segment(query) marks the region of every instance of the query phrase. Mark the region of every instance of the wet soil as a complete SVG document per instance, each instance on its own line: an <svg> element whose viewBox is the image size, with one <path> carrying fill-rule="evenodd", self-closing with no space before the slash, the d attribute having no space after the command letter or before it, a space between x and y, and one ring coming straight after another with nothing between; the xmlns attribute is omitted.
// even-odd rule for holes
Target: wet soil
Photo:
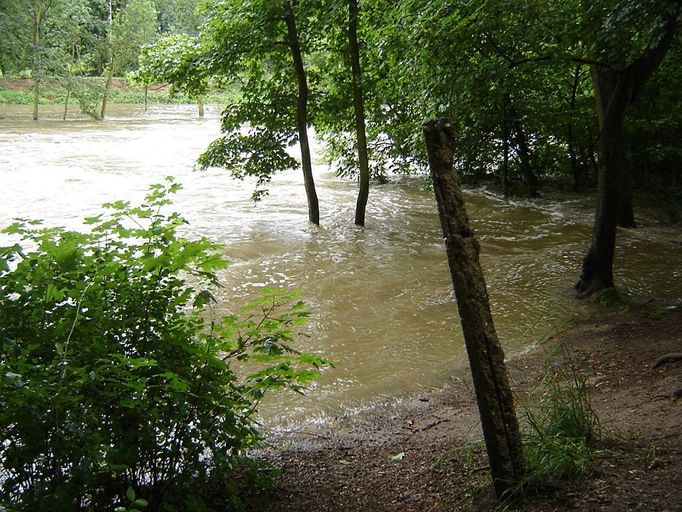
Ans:
<svg viewBox="0 0 682 512"><path fill-rule="evenodd" d="M571 327L547 339L536 350L508 362L515 389L519 414L532 405L534 392L547 366L547 358L563 343L571 356L553 365L573 364L588 381L593 405L600 417L603 434L590 477L578 481L562 482L550 491L498 509L536 511L682 511L682 398L674 395L682 389L682 359L651 367L662 354L682 353L682 310L652 305L615 311L597 310L574 321ZM365 413L336 418L329 423L292 432L271 434L271 447L259 455L280 470L271 495L250 502L260 510L276 512L321 511L437 511L490 510L488 466L480 430L472 385L468 379L454 379L447 387L398 405L387 405Z"/></svg>

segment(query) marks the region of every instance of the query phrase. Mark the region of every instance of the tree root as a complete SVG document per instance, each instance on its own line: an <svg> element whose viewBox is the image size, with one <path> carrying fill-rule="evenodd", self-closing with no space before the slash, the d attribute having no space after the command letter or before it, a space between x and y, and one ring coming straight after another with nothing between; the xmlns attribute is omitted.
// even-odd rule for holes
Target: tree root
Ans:
<svg viewBox="0 0 682 512"><path fill-rule="evenodd" d="M653 364L651 369L654 370L663 365L672 362L679 360L682 360L682 353L668 353L658 358Z"/></svg>

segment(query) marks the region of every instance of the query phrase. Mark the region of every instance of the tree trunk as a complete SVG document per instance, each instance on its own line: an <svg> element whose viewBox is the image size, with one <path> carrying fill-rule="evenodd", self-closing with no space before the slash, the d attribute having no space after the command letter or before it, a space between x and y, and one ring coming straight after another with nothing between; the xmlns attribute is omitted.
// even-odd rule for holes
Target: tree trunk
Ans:
<svg viewBox="0 0 682 512"><path fill-rule="evenodd" d="M596 101L600 131L598 171L598 197L591 245L584 259L580 279L576 285L580 297L586 297L605 289L613 287L613 266L617 226L623 205L631 207L631 195L628 191L630 177L625 166L623 150L625 139L623 126L628 107L632 104L641 92L644 85L659 66L674 40L681 6L675 3L675 7L664 11L661 37L655 46L649 48L623 70L616 70L595 65L591 66L591 72Z"/></svg>
<svg viewBox="0 0 682 512"><path fill-rule="evenodd" d="M144 88L144 112L147 112L148 110L148 95L149 85L145 83Z"/></svg>
<svg viewBox="0 0 682 512"><path fill-rule="evenodd" d="M203 118L205 114L203 96L198 96L197 98L198 112L198 117Z"/></svg>
<svg viewBox="0 0 682 512"><path fill-rule="evenodd" d="M65 101L64 105L63 120L66 120L68 115L68 107L71 91L70 87L67 85Z"/></svg>
<svg viewBox="0 0 682 512"><path fill-rule="evenodd" d="M580 297L585 297L599 291L613 287L613 263L615 252L616 231L621 192L623 169L623 147L624 135L623 124L628 96L625 83L616 73L593 67L592 75L598 103L600 131L599 147L597 204L591 246L584 260L580 280L576 285Z"/></svg>
<svg viewBox="0 0 682 512"><path fill-rule="evenodd" d="M40 80L37 76L33 81L33 110L32 112L33 116L33 120L37 121L39 118L39 96Z"/></svg>
<svg viewBox="0 0 682 512"><path fill-rule="evenodd" d="M42 51L40 47L41 43L42 15L41 10L37 8L34 17L33 50L33 67L32 71L33 85L33 120L37 121L39 117L39 95L42 70Z"/></svg>
<svg viewBox="0 0 682 512"><path fill-rule="evenodd" d="M631 171L626 171L621 184L621 195L619 201L617 225L624 228L635 228L637 227L634 214L634 209L632 191L632 175Z"/></svg>
<svg viewBox="0 0 682 512"><path fill-rule="evenodd" d="M115 60L115 56L112 52L111 60L110 58L109 68L106 81L105 86L100 113L100 120L105 118L108 99L109 92L113 81Z"/></svg>
<svg viewBox="0 0 682 512"><path fill-rule="evenodd" d="M499 498L522 482L525 472L521 440L511 387L504 362L504 354L495 331L484 278L479 261L480 246L471 229L458 179L452 168L453 152L453 140L452 125L445 119L425 123L423 130L440 219L446 245L451 277L455 293L478 404L495 492Z"/></svg>
<svg viewBox="0 0 682 512"><path fill-rule="evenodd" d="M517 111L514 109L512 112L512 125L514 129L517 148L520 160L522 173L526 184L529 196L534 197L538 196L538 179L533 171L530 159L530 151L526 135Z"/></svg>
<svg viewBox="0 0 682 512"><path fill-rule="evenodd" d="M319 226L319 204L314 182L309 141L307 131L307 116L308 94L307 78L303 62L294 13L290 0L283 0L284 15L288 33L288 43L292 57L298 85L297 112L297 128L301 153L304 182L308 206L309 221Z"/></svg>
<svg viewBox="0 0 682 512"><path fill-rule="evenodd" d="M508 110L509 96L506 92L503 98L503 153L502 184L503 194L506 199L509 194L509 153L510 145L509 141L510 135L509 131Z"/></svg>
<svg viewBox="0 0 682 512"><path fill-rule="evenodd" d="M355 214L355 225L364 226L366 209L369 193L370 177L366 133L364 105L360 59L360 53L357 35L357 30L359 11L358 0L349 0L349 51L351 63L353 96L358 158L360 177L360 183Z"/></svg>

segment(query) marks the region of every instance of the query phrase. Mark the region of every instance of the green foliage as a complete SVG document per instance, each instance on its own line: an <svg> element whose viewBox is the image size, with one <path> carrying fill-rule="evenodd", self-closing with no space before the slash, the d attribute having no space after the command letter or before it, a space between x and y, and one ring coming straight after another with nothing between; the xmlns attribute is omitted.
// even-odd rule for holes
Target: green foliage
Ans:
<svg viewBox="0 0 682 512"><path fill-rule="evenodd" d="M120 201L105 205L106 212L86 220L88 233L41 227L36 221L20 221L5 229L6 234L23 238L22 244L0 247L0 508L38 511L107 509L113 505L141 509L144 502L134 497L136 491L151 503L149 510L182 505L190 495L200 502L203 489L227 481L242 451L260 441L252 415L265 391L285 387L299 392L327 361L310 354L300 354L291 347L295 334L308 318L303 304L290 293L270 290L239 315L215 316L211 289L218 285L216 272L226 266L217 245L204 238L189 241L179 233L185 222L178 214L165 215L162 211L179 185L172 181L154 186L140 207ZM236 362L246 370L238 372L232 367Z"/></svg>
<svg viewBox="0 0 682 512"><path fill-rule="evenodd" d="M203 96L209 89L209 72L205 56L197 38L183 34L160 37L154 44L145 46L141 50L139 60L139 69L130 76L135 82L144 84L164 82L171 83L171 93L182 92L194 97Z"/></svg>
<svg viewBox="0 0 682 512"><path fill-rule="evenodd" d="M539 388L538 411L526 411L530 430L525 439L524 449L527 460L529 482L586 477L591 470L595 455L594 445L601 437L599 419L592 406L586 378L580 374L571 361L568 349L562 345L554 357L561 356L559 368L555 369L549 364L545 377Z"/></svg>
<svg viewBox="0 0 682 512"><path fill-rule="evenodd" d="M292 58L292 42L284 22L287 2L260 0L249 2L229 0L212 4L206 13L207 20L202 29L201 40L211 74L222 82L237 84L241 94L238 99L224 110L222 120L223 137L215 142L200 159L200 166L238 165L234 168L228 167L235 177L258 176L258 184L253 196L256 200L266 192L262 188L276 172L297 166L295 161L287 155L286 148L298 142L297 123L297 102L314 90L313 79L307 72L307 59L310 54L316 19L314 15L320 2L290 3L298 33L298 42L306 66L307 86L303 96L299 87Z"/></svg>
<svg viewBox="0 0 682 512"><path fill-rule="evenodd" d="M140 49L151 41L156 33L156 11L152 0L131 0L125 4L125 8L119 11L113 19L110 28L110 52L114 65L114 71L125 72L136 68Z"/></svg>
<svg viewBox="0 0 682 512"><path fill-rule="evenodd" d="M295 159L285 151L286 142L283 136L271 131L261 128L255 128L245 134L233 131L211 143L207 150L199 157L198 164L201 169L205 169L209 167L221 167L229 170L232 176L239 179L249 176L257 178L257 185L251 197L256 201L268 192L264 187L271 179L274 172L296 168L298 165Z"/></svg>

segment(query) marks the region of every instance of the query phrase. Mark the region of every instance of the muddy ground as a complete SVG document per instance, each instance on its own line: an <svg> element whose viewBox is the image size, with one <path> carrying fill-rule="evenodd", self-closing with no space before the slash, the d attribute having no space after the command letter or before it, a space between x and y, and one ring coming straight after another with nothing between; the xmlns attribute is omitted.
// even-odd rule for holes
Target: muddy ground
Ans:
<svg viewBox="0 0 682 512"><path fill-rule="evenodd" d="M630 307L616 311L597 308L575 320L569 328L549 338L534 351L508 362L515 389L518 414L535 402L535 390L547 366L547 359L562 342L568 347L572 362L588 380L592 402L600 418L603 433L590 477L560 484L544 494L531 496L521 503L506 505L505 510L546 511L682 511L682 399L674 396L682 387L682 361L669 362L652 370L652 365L662 354L682 352L682 308L670 309L652 304L645 307ZM443 389L417 397L399 406L386 406L358 415L337 418L325 425L272 436L272 447L259 455L280 470L271 495L248 501L257 509L274 512L325 511L448 511L493 509L488 500L488 464L483 446L472 385L468 379L457 379Z"/></svg>

